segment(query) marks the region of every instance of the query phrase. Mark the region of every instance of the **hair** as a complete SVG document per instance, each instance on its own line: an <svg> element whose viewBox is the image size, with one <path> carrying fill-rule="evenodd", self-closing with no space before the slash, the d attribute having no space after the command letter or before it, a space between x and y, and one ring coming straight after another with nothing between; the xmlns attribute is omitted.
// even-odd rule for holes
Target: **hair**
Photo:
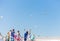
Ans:
<svg viewBox="0 0 60 41"><path fill-rule="evenodd" d="M12 30L15 31L15 29Z"/></svg>
<svg viewBox="0 0 60 41"><path fill-rule="evenodd" d="M18 30L17 32L19 33L21 31Z"/></svg>
<svg viewBox="0 0 60 41"><path fill-rule="evenodd" d="M18 29L17 33L18 31L18 35L20 35L20 31Z"/></svg>
<svg viewBox="0 0 60 41"><path fill-rule="evenodd" d="M28 31L25 32L28 34Z"/></svg>

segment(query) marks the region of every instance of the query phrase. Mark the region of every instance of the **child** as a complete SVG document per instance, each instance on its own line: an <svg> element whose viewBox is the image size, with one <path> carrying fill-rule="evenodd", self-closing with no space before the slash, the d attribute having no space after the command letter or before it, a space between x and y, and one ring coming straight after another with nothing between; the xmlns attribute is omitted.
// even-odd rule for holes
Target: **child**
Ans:
<svg viewBox="0 0 60 41"><path fill-rule="evenodd" d="M21 32L17 31L17 35L16 39L17 41L21 41L21 38L20 33Z"/></svg>

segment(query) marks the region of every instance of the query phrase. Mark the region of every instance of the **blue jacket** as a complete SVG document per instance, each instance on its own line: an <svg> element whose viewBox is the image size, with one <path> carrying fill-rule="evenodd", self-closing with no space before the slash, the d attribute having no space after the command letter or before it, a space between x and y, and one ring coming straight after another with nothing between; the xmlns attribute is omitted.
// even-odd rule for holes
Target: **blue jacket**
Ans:
<svg viewBox="0 0 60 41"><path fill-rule="evenodd" d="M11 32L11 36L14 37L14 33L16 32Z"/></svg>
<svg viewBox="0 0 60 41"><path fill-rule="evenodd" d="M24 38L27 38L28 34L28 33L27 31L24 35Z"/></svg>

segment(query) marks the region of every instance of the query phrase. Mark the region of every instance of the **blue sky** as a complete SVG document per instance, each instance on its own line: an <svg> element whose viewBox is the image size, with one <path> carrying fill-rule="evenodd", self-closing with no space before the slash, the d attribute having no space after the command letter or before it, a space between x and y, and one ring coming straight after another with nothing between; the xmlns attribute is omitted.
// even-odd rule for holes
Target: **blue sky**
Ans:
<svg viewBox="0 0 60 41"><path fill-rule="evenodd" d="M5 35L10 29L15 28L16 32L18 30L20 30L21 34L24 34L24 29L31 29L33 34L34 32L36 35L45 36L60 36L60 0L0 0L0 17L3 16L3 18L0 18L0 32ZM14 27L13 28L13 26L14 26Z"/></svg>

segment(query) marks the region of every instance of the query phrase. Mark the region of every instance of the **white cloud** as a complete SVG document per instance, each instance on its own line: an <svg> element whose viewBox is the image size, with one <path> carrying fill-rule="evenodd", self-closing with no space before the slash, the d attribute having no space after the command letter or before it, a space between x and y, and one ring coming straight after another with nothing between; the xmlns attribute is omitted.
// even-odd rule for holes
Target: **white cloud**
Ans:
<svg viewBox="0 0 60 41"><path fill-rule="evenodd" d="M0 19L3 19L3 16L0 16Z"/></svg>

